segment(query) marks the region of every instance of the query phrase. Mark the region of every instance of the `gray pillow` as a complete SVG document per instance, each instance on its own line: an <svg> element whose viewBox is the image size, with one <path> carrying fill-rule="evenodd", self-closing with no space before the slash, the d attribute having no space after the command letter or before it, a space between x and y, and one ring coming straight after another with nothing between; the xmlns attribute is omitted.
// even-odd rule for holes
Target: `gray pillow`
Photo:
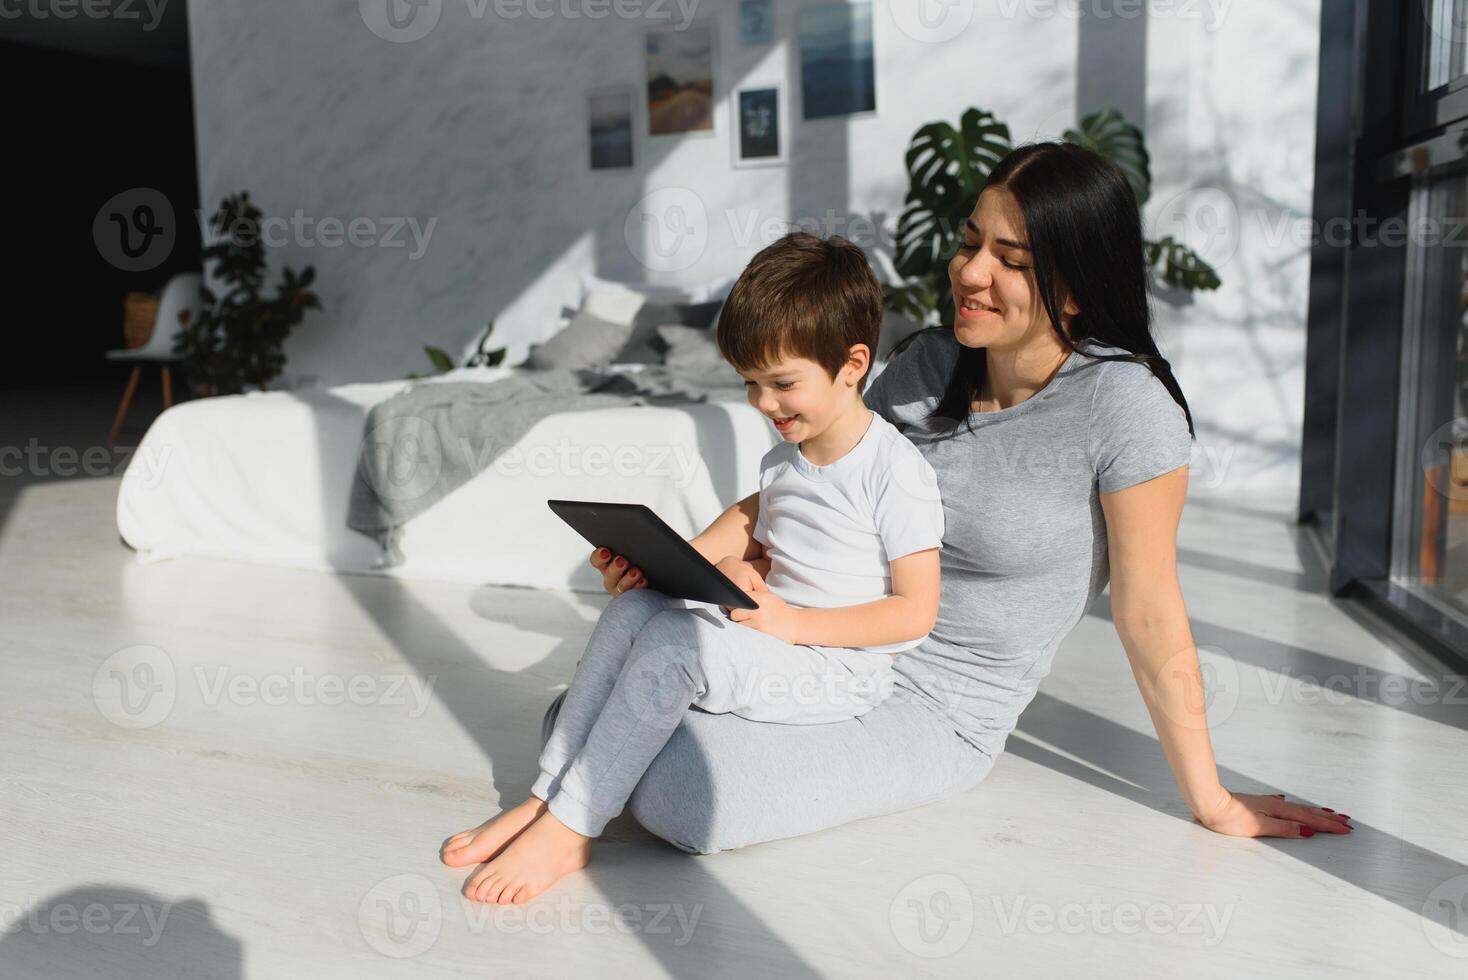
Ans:
<svg viewBox="0 0 1468 980"><path fill-rule="evenodd" d="M532 347L524 366L540 370L563 369L577 370L611 363L634 331L634 324L617 324L583 311L576 312L568 325L542 344Z"/></svg>
<svg viewBox="0 0 1468 980"><path fill-rule="evenodd" d="M713 323L723 301L695 304L672 304L654 301L649 301L640 308L633 321L632 334L614 360L618 362L652 364L662 363L669 346L658 335L658 328L663 325L681 325L705 330Z"/></svg>
<svg viewBox="0 0 1468 980"><path fill-rule="evenodd" d="M656 327L658 338L668 347L663 361L667 366L677 368L700 368L714 366L725 363L717 345L715 336L710 330L679 324L667 324Z"/></svg>

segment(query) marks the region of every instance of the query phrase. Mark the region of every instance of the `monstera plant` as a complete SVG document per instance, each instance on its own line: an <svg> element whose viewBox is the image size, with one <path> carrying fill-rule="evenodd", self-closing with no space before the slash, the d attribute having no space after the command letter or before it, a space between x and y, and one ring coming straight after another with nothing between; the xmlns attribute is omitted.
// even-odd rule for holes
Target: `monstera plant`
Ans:
<svg viewBox="0 0 1468 980"><path fill-rule="evenodd" d="M910 187L897 230L894 264L904 283L884 287L887 307L925 324L935 312L940 323L951 327L954 314L947 264L962 241L964 227L992 170L1013 148L1009 128L989 112L972 107L964 113L957 127L945 122L928 123L915 133L905 157ZM1150 160L1141 131L1113 109L1087 116L1076 130L1067 130L1063 138L1105 155L1119 166L1131 185L1140 209L1150 197ZM1169 237L1146 243L1146 258L1157 282L1176 292L1216 290L1221 283L1216 271L1185 245Z"/></svg>

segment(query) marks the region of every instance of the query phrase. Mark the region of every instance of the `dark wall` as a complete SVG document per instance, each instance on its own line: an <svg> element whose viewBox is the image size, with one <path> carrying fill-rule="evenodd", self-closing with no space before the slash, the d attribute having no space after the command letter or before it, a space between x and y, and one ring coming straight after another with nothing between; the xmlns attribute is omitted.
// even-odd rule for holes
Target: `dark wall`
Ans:
<svg viewBox="0 0 1468 980"><path fill-rule="evenodd" d="M191 82L188 73L0 41L0 90L5 92L6 235L0 236L0 316L10 355L0 360L0 386L82 381L121 387L129 369L103 360L104 350L123 346L123 298L129 290L157 291L173 272L199 269L198 202ZM115 195L133 188L154 188L168 200L173 212L173 244L156 266L128 272L103 255L118 246L97 243L92 229L99 210Z"/></svg>

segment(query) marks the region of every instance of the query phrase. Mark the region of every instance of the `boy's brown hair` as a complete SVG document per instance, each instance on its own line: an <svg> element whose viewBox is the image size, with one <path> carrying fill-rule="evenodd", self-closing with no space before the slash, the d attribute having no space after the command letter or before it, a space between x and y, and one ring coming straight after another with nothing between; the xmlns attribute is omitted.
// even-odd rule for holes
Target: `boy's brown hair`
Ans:
<svg viewBox="0 0 1468 980"><path fill-rule="evenodd" d="M851 345L866 344L870 353L868 370L857 384L861 392L876 355L883 312L883 293L861 249L839 235L824 239L805 232L793 232L761 250L741 273L719 314L717 341L722 355L740 371L758 369L785 356L806 358L820 364L833 380L848 360Z"/></svg>

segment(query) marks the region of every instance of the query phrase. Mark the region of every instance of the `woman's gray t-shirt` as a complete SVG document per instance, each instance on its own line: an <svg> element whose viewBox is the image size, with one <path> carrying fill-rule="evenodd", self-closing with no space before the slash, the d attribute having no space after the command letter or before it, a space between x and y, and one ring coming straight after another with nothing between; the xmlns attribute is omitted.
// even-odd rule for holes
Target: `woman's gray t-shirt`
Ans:
<svg viewBox="0 0 1468 980"><path fill-rule="evenodd" d="M997 756L1051 665L1055 649L1105 587L1109 575L1106 528L1099 497L1168 473L1188 463L1192 444L1183 410L1146 366L1132 362L1098 361L1073 352L1045 388L1021 403L999 411L971 414L972 432L965 423L928 418L944 392L961 348L950 329L925 330L868 386L864 403L898 427L921 451L937 475L946 525L941 553L942 595L936 626L920 646L894 655L900 695L925 701L949 717L960 735L984 752ZM1115 347L1081 346L1103 354L1126 353Z"/></svg>

